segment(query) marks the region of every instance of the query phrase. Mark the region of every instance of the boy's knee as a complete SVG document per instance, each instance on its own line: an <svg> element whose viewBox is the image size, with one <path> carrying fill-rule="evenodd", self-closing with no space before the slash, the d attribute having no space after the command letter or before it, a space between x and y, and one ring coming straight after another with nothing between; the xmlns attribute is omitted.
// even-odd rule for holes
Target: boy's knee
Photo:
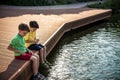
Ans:
<svg viewBox="0 0 120 80"><path fill-rule="evenodd" d="M43 51L45 49L41 48L40 51Z"/></svg>
<svg viewBox="0 0 120 80"><path fill-rule="evenodd" d="M36 57L39 59L39 55L37 53Z"/></svg>
<svg viewBox="0 0 120 80"><path fill-rule="evenodd" d="M44 49L42 47L40 50L40 53L43 53L44 51Z"/></svg>
<svg viewBox="0 0 120 80"><path fill-rule="evenodd" d="M46 46L44 46L44 49L46 49Z"/></svg>
<svg viewBox="0 0 120 80"><path fill-rule="evenodd" d="M39 55L37 54L32 55L37 58L38 61L39 59Z"/></svg>
<svg viewBox="0 0 120 80"><path fill-rule="evenodd" d="M39 55L37 54L35 54L32 56L39 57Z"/></svg>
<svg viewBox="0 0 120 80"><path fill-rule="evenodd" d="M31 60L33 61L37 61L37 57L33 56L31 56Z"/></svg>

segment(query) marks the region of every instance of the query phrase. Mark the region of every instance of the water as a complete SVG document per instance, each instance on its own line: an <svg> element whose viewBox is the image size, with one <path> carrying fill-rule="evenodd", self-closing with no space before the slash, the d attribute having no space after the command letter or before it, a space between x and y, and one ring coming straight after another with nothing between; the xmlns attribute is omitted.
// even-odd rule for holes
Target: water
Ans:
<svg viewBox="0 0 120 80"><path fill-rule="evenodd" d="M69 32L62 37L62 38L57 45L50 54L49 59L50 57L50 63L51 61L53 65L51 69L50 68L50 72L48 75L48 80L120 80L120 19L120 15L115 15L107 21L103 22L94 23L95 25L92 24L85 27L91 26L90 27L84 30L82 30L80 29Z"/></svg>

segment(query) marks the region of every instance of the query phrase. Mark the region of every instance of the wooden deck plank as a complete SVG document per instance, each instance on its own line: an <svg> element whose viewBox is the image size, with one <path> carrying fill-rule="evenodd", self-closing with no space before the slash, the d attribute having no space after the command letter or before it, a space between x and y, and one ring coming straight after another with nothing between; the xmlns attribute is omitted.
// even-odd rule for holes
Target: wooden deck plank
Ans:
<svg viewBox="0 0 120 80"><path fill-rule="evenodd" d="M21 70L19 70L26 61L22 60L18 60L14 59L14 56L9 57L11 56L6 56L2 55L1 57L0 55L0 59L3 61L0 61L0 64L2 64L2 67L0 67L0 76L1 80L8 80L15 72L19 71ZM17 64L18 63L20 64Z"/></svg>
<svg viewBox="0 0 120 80"><path fill-rule="evenodd" d="M14 9L13 9L6 11L6 9L1 9L4 14L0 15L1 16L0 21L1 26L0 27L0 38L1 36L0 43L0 76L1 80L5 80L9 79L14 80L25 80L25 76L31 75L32 74L30 61L18 60L14 59L14 55L13 52L7 50L7 46L8 46L11 39L16 35L18 31L17 28L18 24L25 21L27 23L32 20L36 20L40 26L40 29L38 30L40 41L42 44L46 45L47 49L47 54L49 54L49 53L61 37L66 31L91 23L93 23L89 21L93 20L93 22L109 17L111 12L110 10L94 9L84 8L80 8L82 9L75 9L68 11L70 10L63 10L56 12L54 12L55 10L48 12L50 11L42 11L38 10L31 12L28 10L16 10L16 13L13 14ZM10 14L6 13L8 12L12 13Z"/></svg>

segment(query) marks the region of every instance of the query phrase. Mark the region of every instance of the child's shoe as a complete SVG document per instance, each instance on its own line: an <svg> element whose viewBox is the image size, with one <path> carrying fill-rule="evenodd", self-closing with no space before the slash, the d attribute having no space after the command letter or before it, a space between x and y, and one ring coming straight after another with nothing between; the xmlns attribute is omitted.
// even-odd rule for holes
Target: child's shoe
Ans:
<svg viewBox="0 0 120 80"><path fill-rule="evenodd" d="M47 69L49 69L50 68L48 64L44 63L42 64L41 65L41 66Z"/></svg>
<svg viewBox="0 0 120 80"><path fill-rule="evenodd" d="M50 64L46 59L45 62L45 63L50 66L52 66L51 62Z"/></svg>
<svg viewBox="0 0 120 80"><path fill-rule="evenodd" d="M32 80L40 80L37 75L36 75L32 77Z"/></svg>
<svg viewBox="0 0 120 80"><path fill-rule="evenodd" d="M42 74L41 75L38 71L37 76L39 79L39 80L43 80L45 78Z"/></svg>

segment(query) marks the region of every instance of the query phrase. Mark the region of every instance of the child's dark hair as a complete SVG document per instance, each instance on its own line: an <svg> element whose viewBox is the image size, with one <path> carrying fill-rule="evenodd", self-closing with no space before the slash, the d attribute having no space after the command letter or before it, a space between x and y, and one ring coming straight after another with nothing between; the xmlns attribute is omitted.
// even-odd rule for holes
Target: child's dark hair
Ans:
<svg viewBox="0 0 120 80"><path fill-rule="evenodd" d="M39 26L37 22L35 21L30 21L29 24L30 27L33 28L39 28Z"/></svg>
<svg viewBox="0 0 120 80"><path fill-rule="evenodd" d="M29 33L30 30L27 24L23 23L22 23L20 24L19 24L18 28L19 30L28 31Z"/></svg>

